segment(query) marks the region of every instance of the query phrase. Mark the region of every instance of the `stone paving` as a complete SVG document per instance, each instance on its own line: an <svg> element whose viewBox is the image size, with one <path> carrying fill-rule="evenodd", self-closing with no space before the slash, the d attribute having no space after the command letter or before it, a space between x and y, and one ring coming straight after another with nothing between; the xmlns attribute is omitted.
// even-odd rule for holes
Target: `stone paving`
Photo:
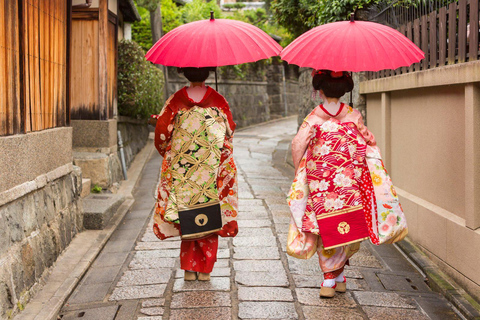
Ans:
<svg viewBox="0 0 480 320"><path fill-rule="evenodd" d="M346 268L348 292L331 299L319 299L319 289L322 277L316 256L308 260L299 260L286 255L285 250L290 213L285 198L293 177L293 169L285 164L290 140L296 131L296 118L287 119L257 126L237 132L235 136L235 158L239 171L239 233L236 238L220 238L218 257L210 282L184 282L178 259L180 243L179 239L159 240L152 233L151 209L153 205L153 181L158 177L159 157L155 157L149 162L150 169L142 180L144 188L151 187L149 192L143 190L135 196L136 203L118 233L113 236L85 278L64 307L62 315L64 320L81 318L86 319L190 320L199 319L322 319L460 319L445 299L428 288L419 272L392 246L375 247L365 242L360 252L351 259L351 266Z"/></svg>

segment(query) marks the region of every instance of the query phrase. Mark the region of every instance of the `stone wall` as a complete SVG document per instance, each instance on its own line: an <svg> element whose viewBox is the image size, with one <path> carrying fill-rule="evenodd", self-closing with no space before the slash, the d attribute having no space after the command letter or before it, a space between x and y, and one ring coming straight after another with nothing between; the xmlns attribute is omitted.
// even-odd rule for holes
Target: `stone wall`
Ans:
<svg viewBox="0 0 480 320"><path fill-rule="evenodd" d="M79 201L81 189L81 170L70 164L39 176L34 180L18 187L14 190L18 197L12 201L12 192L8 194L10 202L0 202L0 319L8 319L15 309L22 307L34 293L38 285L39 280L47 274L50 268L75 235L83 229L83 221L81 201ZM31 192L23 193L27 184ZM0 195L0 200L4 199L5 192ZM58 176L61 171L62 175Z"/></svg>
<svg viewBox="0 0 480 320"><path fill-rule="evenodd" d="M218 91L225 97L229 104L234 120L237 124L237 128L243 127L266 121L283 117L287 115L294 115L298 113L299 99L297 74L294 67L287 67L286 78L286 95L283 84L282 69L282 64L273 64L267 65L263 63L251 68L240 80L239 77L232 76L232 72L223 72L223 78L219 75L218 86ZM175 68L169 68L168 74L169 76L168 91L170 95L188 84L188 81L182 76L178 74ZM215 79L212 72L210 76L205 83L215 89ZM285 115L285 95L287 98L287 112Z"/></svg>
<svg viewBox="0 0 480 320"><path fill-rule="evenodd" d="M149 134L149 130L147 124L145 120L138 120L127 117L119 116L118 121L117 127L121 134L123 143L125 159L126 164L128 168L132 162L136 154L146 145L148 138ZM120 152L117 156L120 157Z"/></svg>
<svg viewBox="0 0 480 320"><path fill-rule="evenodd" d="M73 152L74 164L81 168L83 177L91 180L92 186L97 185L105 189L111 188L113 184L118 182L123 178L120 160L117 155L117 119L110 119L108 120L72 120L71 125L73 129Z"/></svg>
<svg viewBox="0 0 480 320"><path fill-rule="evenodd" d="M298 124L300 125L304 119L320 102L317 94L316 99L312 98L313 87L312 86L312 77L311 75L312 69L308 68L300 68L299 85L299 98L300 102L298 114ZM360 87L360 83L365 77L363 73L353 73L354 89L352 93L352 97L354 108L359 110L362 114L366 122L366 105L364 96L360 95L359 91ZM350 94L346 93L340 100L346 104L349 104L350 100Z"/></svg>
<svg viewBox="0 0 480 320"><path fill-rule="evenodd" d="M120 116L118 118L104 121L90 120L72 120L73 134L73 150L74 164L80 166L82 170L83 177L91 180L92 185L97 185L105 189L109 189L115 184L124 179L121 163L119 149L117 145L117 131L120 130L123 142L126 164L128 168L134 157L145 145L148 138L148 128L145 120L138 120Z"/></svg>
<svg viewBox="0 0 480 320"><path fill-rule="evenodd" d="M272 119L284 116L294 115L298 113L300 99L299 94L299 85L297 69L292 66L289 66L285 64L274 64L268 67L267 78L268 80L267 91L269 98L270 111L272 115ZM285 87L283 83L283 77L285 77Z"/></svg>

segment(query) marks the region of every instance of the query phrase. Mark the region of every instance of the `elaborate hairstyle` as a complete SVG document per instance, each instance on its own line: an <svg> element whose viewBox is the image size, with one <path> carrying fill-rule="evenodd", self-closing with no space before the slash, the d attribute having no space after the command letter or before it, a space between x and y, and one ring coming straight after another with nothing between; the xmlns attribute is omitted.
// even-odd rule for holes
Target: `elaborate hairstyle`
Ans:
<svg viewBox="0 0 480 320"><path fill-rule="evenodd" d="M208 78L210 70L211 72L213 68L205 67L200 68L190 67L186 67L184 68L177 68L178 73L183 73L186 78L191 82L203 82Z"/></svg>
<svg viewBox="0 0 480 320"><path fill-rule="evenodd" d="M314 70L312 73L312 85L315 90L322 90L325 96L333 98L339 98L347 92L353 91L354 84L352 79L349 73L344 71L336 72L329 70Z"/></svg>

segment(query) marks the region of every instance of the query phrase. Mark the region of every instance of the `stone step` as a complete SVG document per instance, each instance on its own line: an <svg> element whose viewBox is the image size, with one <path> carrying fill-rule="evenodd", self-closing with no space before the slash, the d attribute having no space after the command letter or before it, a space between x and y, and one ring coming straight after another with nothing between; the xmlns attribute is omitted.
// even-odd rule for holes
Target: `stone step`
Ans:
<svg viewBox="0 0 480 320"><path fill-rule="evenodd" d="M104 229L121 204L124 202L125 198L124 196L116 194L91 194L83 199L84 213L84 226L86 229L95 230Z"/></svg>
<svg viewBox="0 0 480 320"><path fill-rule="evenodd" d="M90 194L91 190L91 179L82 179L82 187L81 198L85 198L86 197Z"/></svg>

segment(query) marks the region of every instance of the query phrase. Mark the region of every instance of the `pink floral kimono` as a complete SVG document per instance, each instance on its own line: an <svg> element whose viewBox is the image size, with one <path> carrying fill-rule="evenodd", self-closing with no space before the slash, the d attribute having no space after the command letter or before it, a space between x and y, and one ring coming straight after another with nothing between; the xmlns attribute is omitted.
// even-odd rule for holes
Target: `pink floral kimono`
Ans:
<svg viewBox="0 0 480 320"><path fill-rule="evenodd" d="M325 279L334 279L342 272L350 257L359 250L361 240L370 238L373 244L393 243L402 240L408 232L405 216L390 178L385 168L373 135L364 125L362 117L359 111L341 104L337 114L331 114L321 105L314 109L305 119L299 131L292 142L292 155L296 173L287 199L292 215L287 242L287 253L301 259L309 259L316 249Z"/></svg>
<svg viewBox="0 0 480 320"><path fill-rule="evenodd" d="M372 146L376 145L374 135L364 126L362 117L359 111L347 106L342 103L336 115L331 114L321 105L315 108L305 119L292 143L292 156L296 172L296 177L291 190L295 190L301 176L308 181L312 174L324 174L319 171L315 172L316 168L311 167L307 169L307 165L316 166L313 162L307 162L307 150L312 138L318 138L317 130L321 125L353 124L359 135L359 139ZM320 237L317 238L317 251L321 268L325 274L325 278L334 278L343 271L344 265L348 263L348 259L359 250L360 245L359 241L326 249L325 248ZM306 207L301 220L300 230L313 234L320 235L317 219L318 210L313 210L314 206L318 207L317 200L325 205L331 205L332 209L341 201L338 197L325 199L315 198L314 194L310 195L310 190L306 190L299 192L290 192L288 201L292 210L297 203L304 201ZM341 169L344 180L351 177L349 186L360 184L361 172L359 165ZM317 180L307 183L307 189L317 190L325 190L341 182L335 181L328 182ZM352 192L351 201L348 205L354 210L357 204L354 195L358 190L358 186L356 189L350 188ZM318 143L317 150L310 150L319 154L323 153L322 147ZM324 170L328 171L326 167L318 170ZM337 195L334 191L330 195ZM365 153L365 148L363 148L363 156ZM342 207L348 204L342 203ZM297 218L297 225L300 223Z"/></svg>

